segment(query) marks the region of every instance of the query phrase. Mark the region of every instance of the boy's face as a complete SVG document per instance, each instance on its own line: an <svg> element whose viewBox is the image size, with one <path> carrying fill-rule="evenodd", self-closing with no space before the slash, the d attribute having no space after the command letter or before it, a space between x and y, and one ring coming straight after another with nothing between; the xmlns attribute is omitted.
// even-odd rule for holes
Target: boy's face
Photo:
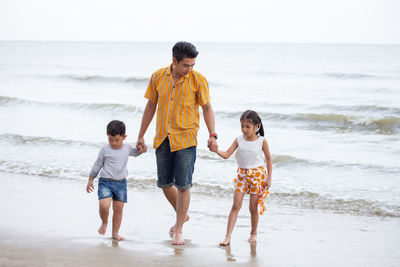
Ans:
<svg viewBox="0 0 400 267"><path fill-rule="evenodd" d="M118 135L114 136L110 135L108 135L108 141L110 145L112 148L117 149L121 148L124 140L125 140L126 136L125 134L124 136Z"/></svg>

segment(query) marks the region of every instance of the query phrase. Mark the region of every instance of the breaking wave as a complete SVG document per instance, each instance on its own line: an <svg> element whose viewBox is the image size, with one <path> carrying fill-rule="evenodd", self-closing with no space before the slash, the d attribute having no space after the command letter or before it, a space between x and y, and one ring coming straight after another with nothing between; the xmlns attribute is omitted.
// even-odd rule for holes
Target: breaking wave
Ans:
<svg viewBox="0 0 400 267"><path fill-rule="evenodd" d="M392 134L400 131L400 117L394 116L372 117L331 113L291 113L287 114L279 113L258 112L260 116L266 124L270 121L274 123L279 123L283 121L288 122L313 129L319 130L362 131L384 134ZM240 112L216 112L216 114L226 118L239 118L241 114L241 110Z"/></svg>
<svg viewBox="0 0 400 267"><path fill-rule="evenodd" d="M9 97L0 96L0 105L11 105L16 104L33 105L54 107L58 107L74 109L99 111L99 110L119 112L134 113L143 113L143 108L131 105L110 103L93 103L61 102L42 102L23 99L19 98Z"/></svg>
<svg viewBox="0 0 400 267"><path fill-rule="evenodd" d="M280 205L289 205L307 209L324 210L348 214L367 216L390 217L400 217L400 206L391 205L376 201L368 201L364 199L354 199L332 198L318 194L319 193L306 191L301 193L285 192L272 192L266 202L276 203ZM49 164L42 164L30 163L19 161L8 161L0 160L0 172L36 176L59 179L63 179L86 180L88 176L88 170L72 169L71 167L53 166ZM221 185L215 185L205 184L195 181L192 190L193 194L197 194L214 197L232 197L232 188L228 188ZM154 190L156 182L156 177L147 177L137 178L141 176L136 174L136 177L128 177L128 188L136 189L138 188L146 190Z"/></svg>
<svg viewBox="0 0 400 267"><path fill-rule="evenodd" d="M149 80L148 78L136 76L124 77L113 76L95 75L84 75L72 74L69 74L65 75L60 75L59 77L63 79L67 79L80 82L96 82L117 83L134 83L147 84Z"/></svg>

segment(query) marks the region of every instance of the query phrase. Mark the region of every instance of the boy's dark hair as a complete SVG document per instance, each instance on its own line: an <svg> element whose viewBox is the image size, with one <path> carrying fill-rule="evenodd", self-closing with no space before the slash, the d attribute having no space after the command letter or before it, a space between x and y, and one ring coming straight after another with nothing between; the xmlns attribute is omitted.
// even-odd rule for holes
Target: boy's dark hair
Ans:
<svg viewBox="0 0 400 267"><path fill-rule="evenodd" d="M187 42L182 41L178 42L173 46L172 51L173 56L179 63L184 57L191 58L196 58L199 53L194 45L188 42Z"/></svg>
<svg viewBox="0 0 400 267"><path fill-rule="evenodd" d="M107 135L115 136L118 135L124 136L125 134L126 129L125 125L122 121L116 120L112 120L114 121L109 122L107 126Z"/></svg>
<svg viewBox="0 0 400 267"><path fill-rule="evenodd" d="M258 125L259 127L259 128L256 132L256 134L258 134L262 136L264 136L264 130L261 119L257 113L257 112L250 110L245 110L247 111L243 112L240 118L240 121L247 120L254 125Z"/></svg>

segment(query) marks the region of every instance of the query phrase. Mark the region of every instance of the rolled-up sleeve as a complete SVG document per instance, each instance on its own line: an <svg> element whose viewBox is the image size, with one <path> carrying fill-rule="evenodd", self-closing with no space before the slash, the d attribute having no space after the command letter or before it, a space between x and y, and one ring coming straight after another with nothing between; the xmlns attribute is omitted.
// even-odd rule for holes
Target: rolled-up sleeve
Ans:
<svg viewBox="0 0 400 267"><path fill-rule="evenodd" d="M200 75L198 82L198 86L197 95L198 103L202 106L203 106L210 102L210 95L208 82L204 76Z"/></svg>
<svg viewBox="0 0 400 267"><path fill-rule="evenodd" d="M149 100L154 103L157 103L158 98L158 94L156 86L156 77L155 72L151 77L151 78L148 85L147 89L144 96Z"/></svg>

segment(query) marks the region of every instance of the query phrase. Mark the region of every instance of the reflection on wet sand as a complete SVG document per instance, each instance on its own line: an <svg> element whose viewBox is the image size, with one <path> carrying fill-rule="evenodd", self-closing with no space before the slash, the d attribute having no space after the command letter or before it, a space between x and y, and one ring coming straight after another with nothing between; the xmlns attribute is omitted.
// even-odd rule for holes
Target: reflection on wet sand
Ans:
<svg viewBox="0 0 400 267"><path fill-rule="evenodd" d="M175 256L179 256L183 254L184 248L181 246L172 246L174 251Z"/></svg>
<svg viewBox="0 0 400 267"><path fill-rule="evenodd" d="M257 243L255 242L250 242L250 254L252 257L256 257L257 255L256 249L257 245Z"/></svg>
<svg viewBox="0 0 400 267"><path fill-rule="evenodd" d="M119 241L116 240L112 238L112 247L119 247Z"/></svg>
<svg viewBox="0 0 400 267"><path fill-rule="evenodd" d="M231 250L231 246L229 245L227 246L220 246L220 248L225 250L226 254L226 260L230 262L234 262L237 261L237 260L233 254L232 254ZM256 258L257 254L257 243L255 242L249 242L250 246L250 254L252 258Z"/></svg>
<svg viewBox="0 0 400 267"><path fill-rule="evenodd" d="M226 251L227 262L228 261L233 262L237 260L233 257L235 256L233 254L232 256L231 249L230 245L226 246L219 246Z"/></svg>

